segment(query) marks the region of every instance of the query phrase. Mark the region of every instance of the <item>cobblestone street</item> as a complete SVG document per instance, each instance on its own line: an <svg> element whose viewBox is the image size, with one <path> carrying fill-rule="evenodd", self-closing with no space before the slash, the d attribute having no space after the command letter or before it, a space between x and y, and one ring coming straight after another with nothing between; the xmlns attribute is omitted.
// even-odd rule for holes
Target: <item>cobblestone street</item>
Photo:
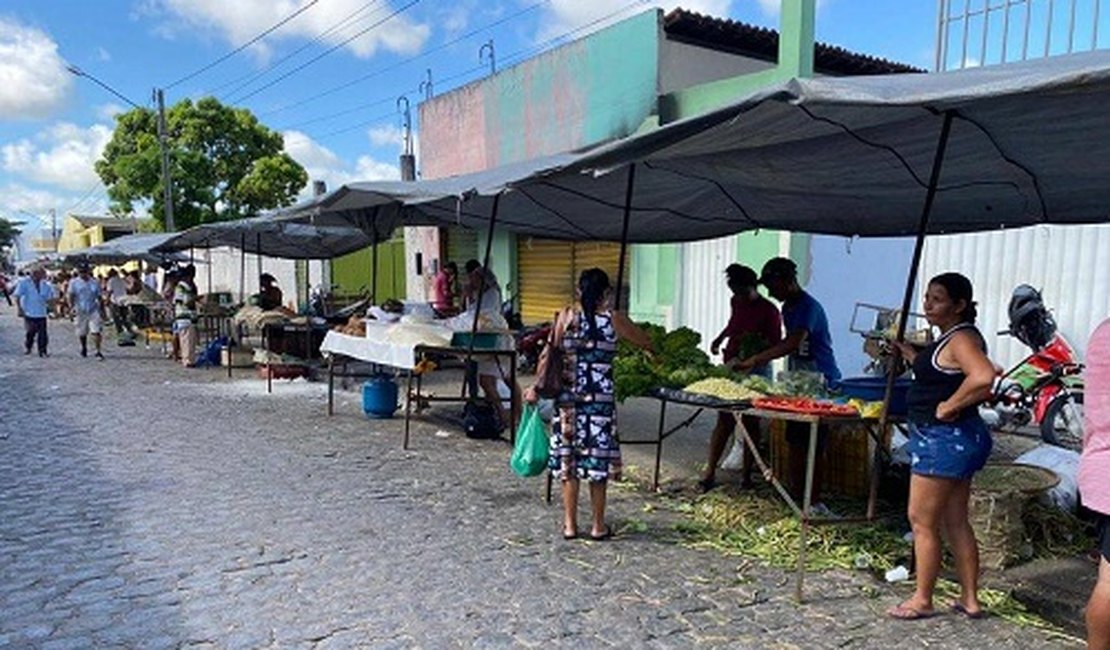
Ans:
<svg viewBox="0 0 1110 650"><path fill-rule="evenodd" d="M974 622L951 614L920 622L894 622L882 614L907 594L908 586L889 587L864 574L839 572L809 575L806 605L793 603L792 574L677 543L673 512L645 507L658 497L628 486L612 490L611 517L620 534L609 542L563 541L558 504L542 502L542 479L519 480L508 469L508 444L470 441L457 430L426 422L415 426L411 450L401 450L402 420L372 421L361 415L356 393L343 393L336 417L325 418L323 384L281 383L267 396L264 383L242 371L232 381L218 370L186 370L159 357L158 349L119 348L108 338L105 362L80 358L70 323L51 321L51 357L23 356L21 323L5 307L0 324L0 648L500 648L504 647L741 648L1060 648L1068 642L994 618Z"/></svg>

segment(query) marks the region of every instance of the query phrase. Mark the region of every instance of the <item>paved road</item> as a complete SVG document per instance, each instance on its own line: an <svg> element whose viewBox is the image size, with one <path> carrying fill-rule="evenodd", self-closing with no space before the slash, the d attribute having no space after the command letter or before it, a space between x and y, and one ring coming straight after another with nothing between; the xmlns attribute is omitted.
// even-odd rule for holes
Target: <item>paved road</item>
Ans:
<svg viewBox="0 0 1110 650"><path fill-rule="evenodd" d="M914 624L886 620L881 613L903 595L860 574L829 572L809 580L810 603L794 605L787 573L677 544L671 530L673 514L643 508L656 497L634 489L615 489L611 512L616 523L644 522L646 530L601 543L561 540L558 507L543 505L539 480L517 480L507 470L508 445L470 441L453 431L441 438L436 425L419 426L410 452L401 451L399 421L371 422L360 416L354 394L341 399L338 416L325 420L320 386L282 384L268 397L258 379L227 380L220 372L181 369L143 348L109 349L106 362L79 358L67 324L52 323L52 357L22 356L19 324L5 308L0 319L0 646L19 648L376 648L629 647L878 648L892 647L981 648L1056 648L1061 641L996 620L970 622L952 615Z"/></svg>

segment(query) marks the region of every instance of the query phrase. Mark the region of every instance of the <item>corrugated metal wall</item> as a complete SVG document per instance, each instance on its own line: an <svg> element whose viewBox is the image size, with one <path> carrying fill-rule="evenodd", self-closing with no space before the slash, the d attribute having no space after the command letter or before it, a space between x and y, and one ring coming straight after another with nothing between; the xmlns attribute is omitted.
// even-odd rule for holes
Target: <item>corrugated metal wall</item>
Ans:
<svg viewBox="0 0 1110 650"><path fill-rule="evenodd" d="M726 284L723 272L728 265L736 261L737 253L737 241L735 236L684 244L681 248L680 258L681 277L679 290L680 312L674 326L687 326L702 334L702 347L708 354L711 341L727 324L730 314L730 303L731 293Z"/></svg>
<svg viewBox="0 0 1110 650"><path fill-rule="evenodd" d="M554 313L566 306L574 296L573 262L574 264L573 243L533 238L520 238L518 244L519 302L522 320L527 324L531 324L550 321Z"/></svg>
<svg viewBox="0 0 1110 650"><path fill-rule="evenodd" d="M1025 283L1041 289L1046 303L1053 311L1061 332L1082 355L1085 350L1088 338L1097 325L1110 314L1110 265L1107 261L1110 250L1110 226L1046 226L1007 231L927 238L918 287L919 296L930 277L945 271L959 271L972 280L979 305L980 323L994 360L1008 366L1018 362L1029 351L1018 341L995 333L1007 327L1007 307L1013 287Z"/></svg>

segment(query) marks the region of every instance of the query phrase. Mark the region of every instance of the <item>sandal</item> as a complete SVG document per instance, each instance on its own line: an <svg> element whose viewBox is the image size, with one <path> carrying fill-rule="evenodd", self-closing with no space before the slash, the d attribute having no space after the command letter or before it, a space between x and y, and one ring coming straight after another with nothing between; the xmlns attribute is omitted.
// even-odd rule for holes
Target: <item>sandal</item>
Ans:
<svg viewBox="0 0 1110 650"><path fill-rule="evenodd" d="M887 616L893 619L907 621L930 619L938 614L935 610L920 610L903 604L895 607L887 611Z"/></svg>
<svg viewBox="0 0 1110 650"><path fill-rule="evenodd" d="M985 618L986 614L982 609L973 612L969 610L960 602L956 601L950 606L950 610L955 613L963 616L971 620L977 620Z"/></svg>
<svg viewBox="0 0 1110 650"><path fill-rule="evenodd" d="M564 531L563 534L563 540L573 540L578 538L578 531L571 532L573 533L568 533Z"/></svg>
<svg viewBox="0 0 1110 650"><path fill-rule="evenodd" d="M612 538L613 532L611 526L606 525L604 532L599 535L591 532L590 539L594 541L603 541Z"/></svg>

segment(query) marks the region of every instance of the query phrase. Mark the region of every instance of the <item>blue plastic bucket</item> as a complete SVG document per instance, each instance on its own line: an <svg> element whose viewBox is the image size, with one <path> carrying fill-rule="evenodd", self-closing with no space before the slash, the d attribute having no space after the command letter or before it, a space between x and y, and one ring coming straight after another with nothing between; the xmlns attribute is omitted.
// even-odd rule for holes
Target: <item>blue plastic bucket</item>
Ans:
<svg viewBox="0 0 1110 650"><path fill-rule="evenodd" d="M370 418L387 419L393 416L398 407L398 385L390 375L375 375L363 384L362 399L364 413Z"/></svg>
<svg viewBox="0 0 1110 650"><path fill-rule="evenodd" d="M882 376L877 377L866 376L841 379L835 387L844 395L868 401L882 401L885 396L887 378ZM907 394L912 381L907 378L898 378L895 382L890 404L889 413L893 415L905 415L908 409L907 404Z"/></svg>

